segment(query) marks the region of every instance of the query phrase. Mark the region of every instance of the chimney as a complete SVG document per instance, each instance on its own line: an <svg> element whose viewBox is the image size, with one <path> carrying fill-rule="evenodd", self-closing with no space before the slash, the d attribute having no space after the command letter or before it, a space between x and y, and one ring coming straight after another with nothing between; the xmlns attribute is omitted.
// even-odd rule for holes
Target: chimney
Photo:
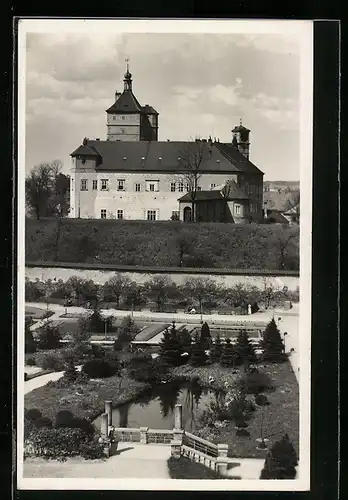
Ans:
<svg viewBox="0 0 348 500"><path fill-rule="evenodd" d="M96 138L96 141L100 141L100 138Z"/></svg>

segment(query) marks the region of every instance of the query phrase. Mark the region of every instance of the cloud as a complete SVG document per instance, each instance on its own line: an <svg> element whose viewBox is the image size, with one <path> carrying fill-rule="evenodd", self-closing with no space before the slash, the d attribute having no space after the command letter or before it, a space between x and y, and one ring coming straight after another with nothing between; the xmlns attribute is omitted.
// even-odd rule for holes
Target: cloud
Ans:
<svg viewBox="0 0 348 500"><path fill-rule="evenodd" d="M113 102L115 89L122 90L125 67L124 57L130 57L130 69L133 74L133 91L142 104L149 103L159 111L159 139L186 140L190 137L212 135L227 141L231 141L231 130L242 115L245 125L252 129L254 162L260 161L262 171L278 167L278 161L274 157L265 169L266 145L272 144L272 151L286 150L286 137L291 137L292 151L288 152L286 163L296 162L296 140L298 134L299 90L299 52L295 41L284 35L255 35L103 34L90 36L62 33L52 35L31 33L27 38L26 94L27 98L27 155L28 168L41 161L59 157L68 165L70 152L78 146L84 136L106 138L105 111Z"/></svg>

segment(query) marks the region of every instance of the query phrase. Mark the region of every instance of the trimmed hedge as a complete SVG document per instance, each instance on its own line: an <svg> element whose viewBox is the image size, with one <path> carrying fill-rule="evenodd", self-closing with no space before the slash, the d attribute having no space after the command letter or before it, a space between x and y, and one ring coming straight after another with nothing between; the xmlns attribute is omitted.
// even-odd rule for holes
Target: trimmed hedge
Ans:
<svg viewBox="0 0 348 500"><path fill-rule="evenodd" d="M25 441L24 453L25 457L32 456L50 459L64 460L70 457L81 456L87 459L98 459L104 457L103 448L103 444L98 442L98 437L96 436L91 439L88 435L79 428L52 428L44 427L32 431Z"/></svg>

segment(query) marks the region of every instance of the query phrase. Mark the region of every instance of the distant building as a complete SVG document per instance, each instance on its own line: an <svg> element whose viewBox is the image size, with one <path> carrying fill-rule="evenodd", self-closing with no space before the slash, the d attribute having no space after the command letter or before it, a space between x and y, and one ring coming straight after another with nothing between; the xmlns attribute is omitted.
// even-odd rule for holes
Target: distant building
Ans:
<svg viewBox="0 0 348 500"><path fill-rule="evenodd" d="M230 143L221 143L217 140L175 141L158 141L158 112L150 105L141 106L133 93L132 78L127 64L123 93L115 92L115 103L107 111L107 140L93 140L85 138L80 146L72 153L70 218L110 218L134 220L191 220L192 198L195 198L195 220L242 222L262 220L263 172L249 160L250 144L249 138L250 130L243 126L242 122L232 130L232 139ZM202 156L195 190L189 180L192 167L188 159L195 156L198 150Z"/></svg>

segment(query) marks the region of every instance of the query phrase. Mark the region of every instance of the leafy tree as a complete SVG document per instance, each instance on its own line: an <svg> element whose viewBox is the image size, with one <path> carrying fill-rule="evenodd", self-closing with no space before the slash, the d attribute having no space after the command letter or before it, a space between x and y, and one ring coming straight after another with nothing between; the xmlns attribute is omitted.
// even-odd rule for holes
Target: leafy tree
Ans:
<svg viewBox="0 0 348 500"><path fill-rule="evenodd" d="M174 295L176 290L176 286L174 282L170 278L166 276L153 276L144 286L145 292L150 299L155 301L158 309L160 312L168 299Z"/></svg>
<svg viewBox="0 0 348 500"><path fill-rule="evenodd" d="M241 330L237 338L235 346L236 351L238 354L240 360L244 365L246 369L252 364L257 362L257 359L254 347L248 336L247 332L245 330Z"/></svg>
<svg viewBox="0 0 348 500"><path fill-rule="evenodd" d="M268 324L263 334L263 338L261 339L260 346L263 352L262 355L263 359L268 361L275 362L283 361L287 358L284 353L284 345L278 328L273 317Z"/></svg>
<svg viewBox="0 0 348 500"><path fill-rule="evenodd" d="M139 329L131 316L126 316L122 321L121 325L119 328L117 337L118 341L122 343L125 347L125 345L129 345L135 337L139 332Z"/></svg>
<svg viewBox="0 0 348 500"><path fill-rule="evenodd" d="M76 276L71 276L66 283L66 288L71 295L75 295L77 300L77 304L80 305L82 301L90 301L92 300L97 301L98 297L98 286L91 280L85 280Z"/></svg>
<svg viewBox="0 0 348 500"><path fill-rule="evenodd" d="M144 302L143 291L144 286L140 286L135 282L131 282L127 291L125 298L125 303L126 305L139 306Z"/></svg>
<svg viewBox="0 0 348 500"><path fill-rule="evenodd" d="M59 325L51 323L53 321L47 321L43 326L38 329L38 348L47 350L52 349L56 349L60 347L61 334L59 329Z"/></svg>
<svg viewBox="0 0 348 500"><path fill-rule="evenodd" d="M212 343L210 355L210 360L211 358L212 363L216 363L220 362L220 360L222 353L223 348L222 345L220 337L218 333L213 343Z"/></svg>
<svg viewBox="0 0 348 500"><path fill-rule="evenodd" d="M91 313L85 315L87 322L87 328L90 332L97 333L105 332L105 327L107 332L112 330L113 323L113 319L111 316L103 317L98 307L95 307Z"/></svg>
<svg viewBox="0 0 348 500"><path fill-rule="evenodd" d="M64 376L65 380L66 380L72 383L76 381L79 375L79 374L76 368L73 358L69 358L67 362L67 367L65 371Z"/></svg>
<svg viewBox="0 0 348 500"><path fill-rule="evenodd" d="M186 352L190 354L191 350L192 340L191 335L186 328L183 328L178 331L178 336L182 349L183 352Z"/></svg>
<svg viewBox="0 0 348 500"><path fill-rule="evenodd" d="M201 328L200 342L205 350L209 350L211 346L212 341L209 327L207 323L208 322L204 322Z"/></svg>
<svg viewBox="0 0 348 500"><path fill-rule="evenodd" d="M47 214L50 196L52 195L53 185L53 177L52 166L49 164L42 164L33 168L29 175L25 178L25 194L28 213L35 215L38 220Z"/></svg>
<svg viewBox="0 0 348 500"><path fill-rule="evenodd" d="M38 165L34 167L26 178L25 183L25 188L26 204L28 213L34 215L38 220L41 217L57 215L59 219L67 215L69 208L70 182L69 177L61 173L62 164L59 160L55 160L50 163Z"/></svg>
<svg viewBox="0 0 348 500"><path fill-rule="evenodd" d="M25 353L30 353L30 354L35 352L37 348L37 345L34 339L33 334L30 328L32 324L32 320L27 318L25 318Z"/></svg>
<svg viewBox="0 0 348 500"><path fill-rule="evenodd" d="M179 366L182 362L182 347L179 336L176 329L175 323L173 322L172 326L166 329L160 342L160 357L162 361L170 366Z"/></svg>
<svg viewBox="0 0 348 500"><path fill-rule="evenodd" d="M289 250L292 244L298 245L299 227L297 226L290 226L284 225L279 228L279 230L272 233L272 238L273 246L275 250L278 257L278 269L285 269L289 266L287 266ZM297 255L298 251L294 254ZM295 261L294 265L295 267L296 263Z"/></svg>
<svg viewBox="0 0 348 500"><path fill-rule="evenodd" d="M116 303L116 307L119 307L121 297L126 296L130 289L131 281L128 277L118 273L113 276L107 281L105 283L103 288L104 298L111 299L115 299Z"/></svg>
<svg viewBox="0 0 348 500"><path fill-rule="evenodd" d="M193 366L204 366L206 363L208 358L203 344L202 341L201 337L198 332L197 332L195 336L191 351L190 362Z"/></svg>
<svg viewBox="0 0 348 500"><path fill-rule="evenodd" d="M204 300L210 300L216 296L218 292L218 287L215 282L215 281L210 278L188 278L182 287L183 294L187 296L192 297L193 300L198 302L201 316L202 316L202 306Z"/></svg>
<svg viewBox="0 0 348 500"><path fill-rule="evenodd" d="M223 347L221 356L220 361L221 365L226 367L230 367L234 368L238 362L239 360L238 352L236 350L231 341L231 339L227 338L226 337L225 343Z"/></svg>
<svg viewBox="0 0 348 500"><path fill-rule="evenodd" d="M70 334L74 348L80 350L90 339L92 335L92 331L90 325L89 315L87 314L79 318L76 330Z"/></svg>
<svg viewBox="0 0 348 500"><path fill-rule="evenodd" d="M296 470L295 468L298 464L298 460L296 452L287 434L285 434L280 440L274 443L265 460L264 466L261 472L260 479L295 479L296 475Z"/></svg>

